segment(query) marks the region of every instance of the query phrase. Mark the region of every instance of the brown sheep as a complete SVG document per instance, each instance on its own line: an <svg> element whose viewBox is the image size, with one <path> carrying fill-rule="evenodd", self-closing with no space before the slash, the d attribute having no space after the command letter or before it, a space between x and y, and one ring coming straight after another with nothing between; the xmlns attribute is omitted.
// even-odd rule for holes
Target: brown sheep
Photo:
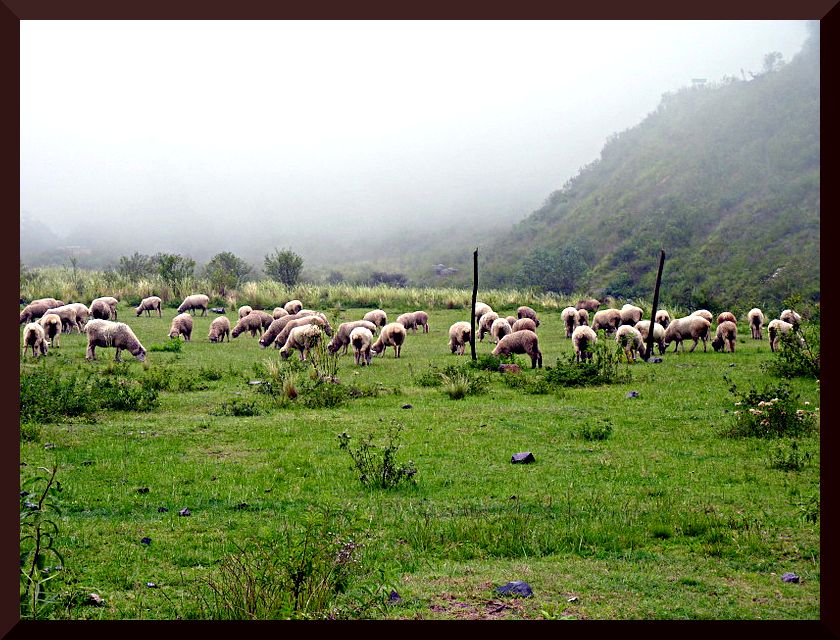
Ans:
<svg viewBox="0 0 840 640"><path fill-rule="evenodd" d="M93 319L108 320L112 319L112 311L110 306L104 301L100 300L96 300L91 303L89 310Z"/></svg>
<svg viewBox="0 0 840 640"><path fill-rule="evenodd" d="M371 333L376 330L376 325L372 322L365 320L360 320L341 323L338 327L327 347L329 353L335 353L342 349L345 355L350 344L350 335L353 330L359 327L367 328Z"/></svg>
<svg viewBox="0 0 840 640"><path fill-rule="evenodd" d="M716 324L719 325L724 322L727 321L734 323L738 323L734 314L728 311L724 311L719 314L716 320Z"/></svg>
<svg viewBox="0 0 840 640"><path fill-rule="evenodd" d="M504 356L512 354L527 354L531 359L532 365L532 369L537 367L542 368L542 354L538 347L538 337L533 331L527 330L523 330L514 332L503 337L498 343L492 352L493 356Z"/></svg>
<svg viewBox="0 0 840 640"><path fill-rule="evenodd" d="M170 328L169 335L170 338L177 338L181 335L183 335L186 342L190 341L193 328L193 321L192 316L188 313L181 313L173 318Z"/></svg>
<svg viewBox="0 0 840 640"><path fill-rule="evenodd" d="M510 315L505 318L511 326L512 327L517 321L519 319L514 316Z"/></svg>
<svg viewBox="0 0 840 640"><path fill-rule="evenodd" d="M753 308L748 313L748 321L750 326L752 339L762 340L762 330L765 319L764 315L761 310L757 308Z"/></svg>
<svg viewBox="0 0 840 640"><path fill-rule="evenodd" d="M38 323L44 330L45 338L49 342L51 346L60 347L60 335L62 332L62 319L56 314L52 313L48 313L41 317Z"/></svg>
<svg viewBox="0 0 840 640"><path fill-rule="evenodd" d="M471 329L471 323L464 321L453 323L449 330L449 345L452 353L458 355L464 355L466 343L470 341Z"/></svg>
<svg viewBox="0 0 840 640"><path fill-rule="evenodd" d="M377 309L372 311L368 312L364 315L363 320L373 323L376 327L384 327L387 322L387 315L382 309Z"/></svg>
<svg viewBox="0 0 840 640"><path fill-rule="evenodd" d="M579 325L584 326L589 326L589 313L587 309L579 309L578 312Z"/></svg>
<svg viewBox="0 0 840 640"><path fill-rule="evenodd" d="M725 320L717 324L716 336L711 343L714 351L725 351L728 344L730 353L735 353L735 345L737 337L737 327L734 321Z"/></svg>
<svg viewBox="0 0 840 640"><path fill-rule="evenodd" d="M592 313L596 313L601 305L601 302L593 298L588 299L582 299L578 301L575 307L577 310L584 309Z"/></svg>
<svg viewBox="0 0 840 640"><path fill-rule="evenodd" d="M702 339L705 353L707 350L707 341L709 338L710 322L700 315L693 315L686 317L672 320L665 332L664 343L666 349L673 341L675 344L674 352L676 352L681 344L684 353L685 349L683 341L689 339L693 339L693 345L689 352L695 351L698 341Z"/></svg>
<svg viewBox="0 0 840 640"><path fill-rule="evenodd" d="M540 323L535 310L528 306L521 306L517 308L517 317L520 319L524 318L528 318L532 319L535 323L538 328Z"/></svg>
<svg viewBox="0 0 840 640"><path fill-rule="evenodd" d="M536 333L537 324L530 318L521 318L516 321L512 327L512 332L523 330L528 330L532 331Z"/></svg>
<svg viewBox="0 0 840 640"><path fill-rule="evenodd" d="M224 342L225 336L230 343L230 337L231 327L229 319L225 316L221 316L211 321L210 331L208 337L210 341L214 343L219 342Z"/></svg>
<svg viewBox="0 0 840 640"><path fill-rule="evenodd" d="M113 317L115 322L117 319L117 309L118 301L115 297L109 296L105 296L94 299L91 304L98 301L101 301L108 305L110 309L110 313L111 317Z"/></svg>
<svg viewBox="0 0 840 640"><path fill-rule="evenodd" d="M371 352L373 356L380 355L384 356L388 346L394 347L395 358L400 358L401 347L405 341L407 334L405 327L400 322L388 323L383 327L378 339L371 347Z"/></svg>
<svg viewBox="0 0 840 640"><path fill-rule="evenodd" d="M40 301L29 303L20 313L20 317L19 324L29 323L42 317L53 306L49 302Z"/></svg>
<svg viewBox="0 0 840 640"><path fill-rule="evenodd" d="M101 319L93 319L86 324L85 329L88 339L88 345L85 359L95 360L95 347L116 347L115 361L120 362L120 351L126 349L142 363L146 357L146 351L129 326L125 324Z"/></svg>
<svg viewBox="0 0 840 640"><path fill-rule="evenodd" d="M591 327L593 331L603 330L609 335L613 335L621 324L621 312L617 309L609 308L596 312L593 318Z"/></svg>

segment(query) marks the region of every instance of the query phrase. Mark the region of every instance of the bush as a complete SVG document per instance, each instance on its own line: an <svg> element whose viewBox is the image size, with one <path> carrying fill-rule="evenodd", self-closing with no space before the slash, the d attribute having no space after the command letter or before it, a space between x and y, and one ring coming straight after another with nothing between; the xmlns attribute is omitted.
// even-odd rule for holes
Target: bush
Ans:
<svg viewBox="0 0 840 640"><path fill-rule="evenodd" d="M449 365L442 370L439 374L442 382L443 390L452 399L462 399L469 395L478 395L486 392L489 380L485 377L481 377L469 368L455 365Z"/></svg>
<svg viewBox="0 0 840 640"><path fill-rule="evenodd" d="M256 400L246 400L238 397L222 403L219 408L211 412L211 415L245 417L255 416L261 413Z"/></svg>
<svg viewBox="0 0 840 640"><path fill-rule="evenodd" d="M22 371L20 375L20 424L50 422L66 417L86 416L96 411L96 399L88 379L77 373L62 378L58 371L46 369L33 371Z"/></svg>
<svg viewBox="0 0 840 640"><path fill-rule="evenodd" d="M547 381L553 385L572 387L601 385L628 382L630 378L630 371L622 367L623 349L618 345L608 345L602 337L592 348L592 359L576 362L575 355L571 354L565 358L558 358L556 366L551 368L547 367L545 375Z"/></svg>
<svg viewBox="0 0 840 640"><path fill-rule="evenodd" d="M786 471L798 471L803 470L810 458L809 452L802 453L797 444L796 440L781 440L773 445L769 453L769 467Z"/></svg>
<svg viewBox="0 0 840 640"><path fill-rule="evenodd" d="M340 449L347 451L353 463L353 467L359 474L359 480L364 486L381 488L386 489L393 488L404 482L416 483L414 477L417 472L412 461L399 465L396 460L396 454L400 448L399 435L404 425L392 420L387 428L386 441L381 447L373 442L373 433L369 433L366 440L362 441L358 448L353 448L350 444L351 436L344 432L338 436Z"/></svg>
<svg viewBox="0 0 840 640"><path fill-rule="evenodd" d="M490 354L478 355L476 360L469 359L465 366L469 368L483 370L498 372L501 364L518 364L522 369L522 365L513 354L506 356L497 356Z"/></svg>
<svg viewBox="0 0 840 640"><path fill-rule="evenodd" d="M125 378L105 378L98 381L95 385L95 397L100 407L108 409L119 410L148 411L159 404L157 390L151 385L144 382Z"/></svg>
<svg viewBox="0 0 840 640"><path fill-rule="evenodd" d="M600 419L596 424L586 424L578 428L572 435L576 436L588 441L595 441L606 440L612 435L613 429L611 421L607 419Z"/></svg>
<svg viewBox="0 0 840 640"><path fill-rule="evenodd" d="M536 374L532 376L521 373L506 372L502 374L502 379L508 387L519 390L531 395L549 394L557 388L549 382L544 375Z"/></svg>
<svg viewBox="0 0 840 640"><path fill-rule="evenodd" d="M780 336L779 348L775 355L774 360L764 365L767 372L773 375L784 378L801 377L820 378L820 329L818 324L804 327L801 331L792 331ZM800 344L800 336L805 342L804 346Z"/></svg>
<svg viewBox="0 0 840 640"><path fill-rule="evenodd" d="M299 398L303 405L309 408L332 408L344 404L350 395L348 389L343 385L339 383L321 379L307 380L302 383L298 390Z"/></svg>
<svg viewBox="0 0 840 640"><path fill-rule="evenodd" d="M151 344L148 350L150 352L167 352L180 353L183 347L184 342L181 341L180 338L170 338L169 341L163 344Z"/></svg>
<svg viewBox="0 0 840 640"><path fill-rule="evenodd" d="M774 387L766 386L761 392L752 387L747 393L739 393L736 385L732 384L729 390L736 398L731 425L722 431L722 435L733 437L780 437L784 436L795 437L806 435L816 430L819 410L811 410L799 407L799 395L792 392L786 382Z"/></svg>

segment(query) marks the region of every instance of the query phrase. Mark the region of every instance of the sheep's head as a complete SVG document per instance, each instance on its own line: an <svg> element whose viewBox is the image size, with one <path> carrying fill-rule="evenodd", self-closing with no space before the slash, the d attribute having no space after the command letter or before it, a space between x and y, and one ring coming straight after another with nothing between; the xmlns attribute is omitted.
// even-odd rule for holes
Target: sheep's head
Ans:
<svg viewBox="0 0 840 640"><path fill-rule="evenodd" d="M722 351L724 345L724 341L721 337L717 337L712 340L711 344L715 352Z"/></svg>
<svg viewBox="0 0 840 640"><path fill-rule="evenodd" d="M177 329L173 329L173 330L169 332L169 337L175 339L173 338L177 338L179 336L179 332Z"/></svg>
<svg viewBox="0 0 840 640"><path fill-rule="evenodd" d="M146 351L141 345L137 351L132 353L136 358L139 362L144 362L146 358Z"/></svg>

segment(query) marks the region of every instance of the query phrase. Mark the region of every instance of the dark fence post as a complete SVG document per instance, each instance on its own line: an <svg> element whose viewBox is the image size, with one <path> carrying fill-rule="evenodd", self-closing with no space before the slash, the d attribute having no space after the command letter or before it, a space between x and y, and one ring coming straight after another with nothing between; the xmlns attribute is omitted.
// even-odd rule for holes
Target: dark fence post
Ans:
<svg viewBox="0 0 840 640"><path fill-rule="evenodd" d="M473 282L471 312L471 331L470 338L471 356L472 360L477 360L475 344L475 310L477 298L478 280L478 249L477 247L473 254Z"/></svg>
<svg viewBox="0 0 840 640"><path fill-rule="evenodd" d="M654 340L654 332L655 316L657 311L658 305L660 286L664 262L665 256L664 250L661 250L658 270L655 287L654 295L652 305L651 316L647 341L644 359L647 362L651 356Z"/></svg>

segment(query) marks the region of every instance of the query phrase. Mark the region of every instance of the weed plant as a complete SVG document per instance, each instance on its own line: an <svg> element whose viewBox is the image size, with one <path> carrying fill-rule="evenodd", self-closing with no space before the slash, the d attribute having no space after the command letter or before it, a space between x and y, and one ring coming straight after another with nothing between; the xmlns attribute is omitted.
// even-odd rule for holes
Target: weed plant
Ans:
<svg viewBox="0 0 840 640"><path fill-rule="evenodd" d="M787 471L802 471L810 459L810 453L801 451L795 439L788 440L781 440L773 444L769 453L769 467Z"/></svg>
<svg viewBox="0 0 840 640"><path fill-rule="evenodd" d="M555 366L547 369L545 376L547 381L553 385L568 387L593 386L628 382L631 377L629 370L622 366L623 352L621 346L613 343L608 345L602 333L601 339L592 346L592 359L577 362L573 353L563 358L558 358Z"/></svg>
<svg viewBox="0 0 840 640"><path fill-rule="evenodd" d="M779 348L774 359L765 365L766 370L773 375L784 378L803 377L811 377L819 379L820 375L820 325L808 325L800 331L792 331L780 336ZM800 344L800 339L804 340L804 344Z"/></svg>
<svg viewBox="0 0 840 640"><path fill-rule="evenodd" d="M793 392L786 382L773 386L767 385L760 392L752 386L748 392L739 392L735 384L731 384L730 392L735 398L731 424L723 431L723 435L731 437L797 437L804 436L816 430L819 416L819 409L811 410L808 405L800 406L798 394Z"/></svg>
<svg viewBox="0 0 840 640"><path fill-rule="evenodd" d="M400 447L399 437L404 425L392 419L386 430L384 444L380 445L373 442L374 434L370 433L356 448L351 445L351 436L344 432L338 436L339 448L347 452L351 459L360 481L364 486L386 489L394 488L405 482L414 484L417 471L411 459L406 463L398 463L396 457Z"/></svg>

